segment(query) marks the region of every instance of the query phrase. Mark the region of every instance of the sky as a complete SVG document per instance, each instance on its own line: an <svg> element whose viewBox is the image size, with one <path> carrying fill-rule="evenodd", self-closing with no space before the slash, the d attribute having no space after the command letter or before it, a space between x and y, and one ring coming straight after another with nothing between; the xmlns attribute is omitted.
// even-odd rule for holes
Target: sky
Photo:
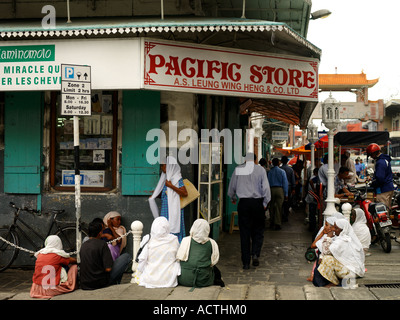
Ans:
<svg viewBox="0 0 400 320"><path fill-rule="evenodd" d="M400 0L312 0L312 12L322 9L327 9L333 13L325 19L310 20L307 37L309 41L322 50L319 72L321 74L334 74L337 66L337 73L359 74L363 70L369 80L379 78L379 82L373 87L369 89L369 100L383 99L385 102L391 99L400 99L400 25L399 21L400 7ZM356 95L352 93L331 92L334 98L342 102L351 102L356 101ZM324 92L319 95L319 101L323 101L328 97L329 93Z"/></svg>

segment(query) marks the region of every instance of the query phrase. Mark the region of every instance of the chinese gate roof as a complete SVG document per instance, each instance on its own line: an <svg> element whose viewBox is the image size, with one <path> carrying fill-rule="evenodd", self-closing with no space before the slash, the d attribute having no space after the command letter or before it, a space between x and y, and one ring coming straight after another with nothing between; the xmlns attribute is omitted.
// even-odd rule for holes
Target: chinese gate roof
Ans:
<svg viewBox="0 0 400 320"><path fill-rule="evenodd" d="M348 91L352 89L359 89L365 87L371 88L380 80L378 79L368 80L365 73L363 72L359 74L319 74L319 89L323 91Z"/></svg>

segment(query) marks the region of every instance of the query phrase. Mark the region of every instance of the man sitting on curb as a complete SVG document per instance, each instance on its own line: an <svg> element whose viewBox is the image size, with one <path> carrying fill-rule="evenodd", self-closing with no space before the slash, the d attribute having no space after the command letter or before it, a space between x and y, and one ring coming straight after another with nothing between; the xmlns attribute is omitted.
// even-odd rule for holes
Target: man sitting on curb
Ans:
<svg viewBox="0 0 400 320"><path fill-rule="evenodd" d="M127 253L122 254L113 262L111 254L106 241L100 239L103 227L102 223L94 219L89 225L88 231L89 235L89 239L83 243L80 252L81 263L80 266L80 279L81 289L86 290L99 289L114 284L119 284L123 274L132 259L131 255Z"/></svg>

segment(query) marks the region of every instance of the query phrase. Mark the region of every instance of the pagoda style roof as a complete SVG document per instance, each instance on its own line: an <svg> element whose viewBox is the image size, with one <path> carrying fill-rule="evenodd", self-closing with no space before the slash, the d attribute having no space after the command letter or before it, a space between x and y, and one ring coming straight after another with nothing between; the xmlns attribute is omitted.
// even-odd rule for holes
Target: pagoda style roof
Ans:
<svg viewBox="0 0 400 320"><path fill-rule="evenodd" d="M361 72L360 74L319 74L319 89L322 91L349 91L353 89L370 88L374 86L379 80L379 78L371 80L368 80L365 73Z"/></svg>

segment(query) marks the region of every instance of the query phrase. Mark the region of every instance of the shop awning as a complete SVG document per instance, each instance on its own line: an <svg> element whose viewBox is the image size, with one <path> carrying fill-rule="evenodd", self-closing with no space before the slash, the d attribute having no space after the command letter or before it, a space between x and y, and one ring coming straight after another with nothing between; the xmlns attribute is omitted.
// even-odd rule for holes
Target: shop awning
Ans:
<svg viewBox="0 0 400 320"><path fill-rule="evenodd" d="M251 114L253 111L261 114L267 118L274 119L293 125L298 125L302 129L306 128L308 124L311 115L317 105L317 102L289 101L281 100L251 99L247 99L243 98L241 101L241 114Z"/></svg>
<svg viewBox="0 0 400 320"><path fill-rule="evenodd" d="M310 154L311 152L310 150L306 150L305 147L306 146L302 146L294 149L286 149L274 146L274 150L278 151L283 154L286 155L295 155Z"/></svg>
<svg viewBox="0 0 400 320"><path fill-rule="evenodd" d="M63 38L75 38L122 37L142 36L150 37L154 36L177 41L190 41L203 44L226 46L230 46L234 43L237 48L280 53L285 52L309 57L320 58L321 50L284 23L263 20L232 18L223 18L193 17L189 16L176 18L169 17L162 20L158 18L128 18L124 17L72 19L72 23L67 23L65 19L56 21L56 28L47 30L42 27L41 20L16 20L11 21L3 20L0 24L0 40L38 40Z"/></svg>
<svg viewBox="0 0 400 320"><path fill-rule="evenodd" d="M338 132L334 137L334 141L335 145L347 146L356 147L354 148L361 147L367 147L371 143L376 143L380 145L385 145L389 140L389 132L385 131L377 131L373 132L361 131L359 132Z"/></svg>

